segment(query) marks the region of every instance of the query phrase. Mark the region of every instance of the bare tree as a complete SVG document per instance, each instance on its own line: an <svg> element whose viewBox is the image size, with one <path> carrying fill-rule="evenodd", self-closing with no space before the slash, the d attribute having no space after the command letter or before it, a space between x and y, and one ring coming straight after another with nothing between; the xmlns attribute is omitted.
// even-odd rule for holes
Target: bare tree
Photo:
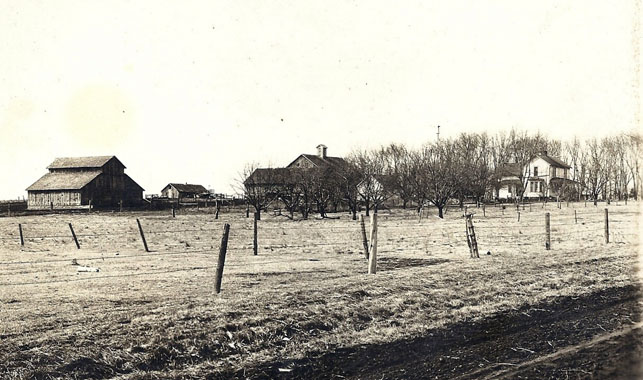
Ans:
<svg viewBox="0 0 643 380"><path fill-rule="evenodd" d="M352 215L352 220L356 220L358 211L360 198L358 188L360 182L362 177L360 169L348 161L347 164L339 168L338 169L338 186L341 192L340 196L346 203Z"/></svg>
<svg viewBox="0 0 643 380"><path fill-rule="evenodd" d="M635 199L638 199L639 195L643 189L643 183L641 180L641 162L643 154L643 136L639 133L635 131L635 132L624 134L627 138L625 160L626 164L630 171L630 175L632 179L632 192Z"/></svg>
<svg viewBox="0 0 643 380"><path fill-rule="evenodd" d="M370 210L374 209L376 212L378 208L388 197L389 192L387 188L388 182L383 180L384 162L382 155L375 151L355 151L348 156L348 162L356 167L361 174L361 178L357 187L358 193L365 205L366 211L366 216L370 215Z"/></svg>
<svg viewBox="0 0 643 380"><path fill-rule="evenodd" d="M453 148L456 154L458 163L458 170L460 174L457 178L459 183L456 192L461 208L465 197L469 196L474 197L478 203L485 195L488 189L491 187L493 178L493 169L491 163L490 142L487 134L463 133L453 142Z"/></svg>
<svg viewBox="0 0 643 380"><path fill-rule="evenodd" d="M266 209L268 205L279 197L279 191L282 184L282 180L279 174L279 169L265 168L258 168L256 162L245 166L244 170L240 174L239 184L243 192L247 202L254 207L260 220L261 211Z"/></svg>
<svg viewBox="0 0 643 380"><path fill-rule="evenodd" d="M404 145L393 143L379 150L384 163L384 172L388 177L389 181L388 185L391 191L398 195L402 203L402 208L406 208L409 202L413 197L413 188L411 174L410 156L409 151Z"/></svg>
<svg viewBox="0 0 643 380"><path fill-rule="evenodd" d="M427 145L423 148L425 160L425 168L429 186L426 196L428 201L434 204L438 209L438 216L443 219L443 210L449 200L457 194L458 188L462 183L460 178L461 174L457 155L455 152L455 144L449 140L441 140L435 143Z"/></svg>
<svg viewBox="0 0 643 380"><path fill-rule="evenodd" d="M586 175L584 186L588 194L592 197L594 205L597 205L598 197L605 194L609 178L609 167L607 157L607 145L604 140L599 142L596 138L594 138L587 141L586 143L584 155L585 155Z"/></svg>

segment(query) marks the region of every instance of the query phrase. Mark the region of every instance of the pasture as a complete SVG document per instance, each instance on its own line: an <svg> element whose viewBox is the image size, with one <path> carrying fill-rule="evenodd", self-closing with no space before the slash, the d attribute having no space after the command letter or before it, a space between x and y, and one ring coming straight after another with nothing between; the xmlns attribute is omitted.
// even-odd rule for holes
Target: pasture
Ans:
<svg viewBox="0 0 643 380"><path fill-rule="evenodd" d="M582 377L589 373L610 375L625 363L633 365L640 354L641 309L638 271L640 205L632 202L608 205L538 203L516 210L514 206L471 208L481 258L470 258L461 211L451 208L441 221L432 209L422 221L412 210L395 209L379 213L377 274L368 275L359 223L343 213L336 219L294 221L265 212L258 224L259 255L253 255L253 225L241 209L221 213L218 220L208 211L165 212L81 213L0 218L0 377L9 379L90 378L146 379L251 378L436 378L535 377ZM231 225L221 294L214 292L214 278L224 222ZM545 250L545 212L551 215L551 250ZM604 241L604 210L609 207L609 244ZM150 252L144 250L136 219L141 222ZM99 268L100 272L77 272L79 265ZM72 224L81 249L74 244L68 223ZM20 246L19 223L23 230L24 246ZM623 353L617 347L631 346Z"/></svg>

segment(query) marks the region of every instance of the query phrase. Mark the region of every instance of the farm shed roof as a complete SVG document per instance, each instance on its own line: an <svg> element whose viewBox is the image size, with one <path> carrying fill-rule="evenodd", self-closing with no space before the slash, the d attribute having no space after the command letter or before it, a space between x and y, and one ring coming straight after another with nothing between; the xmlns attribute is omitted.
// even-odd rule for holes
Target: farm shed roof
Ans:
<svg viewBox="0 0 643 380"><path fill-rule="evenodd" d="M204 186L197 184L188 184L174 183L170 183L163 189L170 187L170 186L175 188L176 189L180 192L189 193L203 193L207 192L206 188Z"/></svg>
<svg viewBox="0 0 643 380"><path fill-rule="evenodd" d="M115 156L94 156L90 157L66 157L56 158L46 169L55 169L78 168L101 168L108 162L112 159L116 159L119 163L125 167Z"/></svg>
<svg viewBox="0 0 643 380"><path fill-rule="evenodd" d="M33 184L26 189L28 191L63 190L77 190L84 187L99 175L101 174L101 171L87 171L83 172L75 172L69 173L65 172L47 173Z"/></svg>
<svg viewBox="0 0 643 380"><path fill-rule="evenodd" d="M542 153L537 155L551 165L554 166L562 168L566 168L568 169L572 167L570 166L558 159L547 155Z"/></svg>

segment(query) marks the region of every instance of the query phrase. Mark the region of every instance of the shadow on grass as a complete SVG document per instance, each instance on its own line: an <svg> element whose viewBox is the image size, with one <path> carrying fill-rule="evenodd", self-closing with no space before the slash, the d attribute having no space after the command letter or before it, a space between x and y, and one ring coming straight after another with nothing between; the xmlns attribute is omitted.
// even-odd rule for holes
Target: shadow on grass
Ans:
<svg viewBox="0 0 643 380"><path fill-rule="evenodd" d="M242 372L230 372L209 375L209 379L320 379L333 378L390 379L461 378L471 379L482 378L526 360L553 353L561 348L586 342L593 337L623 328L641 319L640 289L633 286L609 289L580 297L559 297L548 302L499 313L483 320L457 323L442 329L431 329L422 337L381 344L341 348L300 360L287 360L265 364ZM610 379L617 373L632 376L637 369L620 368L622 364L626 366L633 361L630 352L615 351L609 363L602 362L597 369L595 360L605 356L604 350L568 357L558 363L549 362L524 369L537 378L562 378L567 371L599 371ZM640 347L642 342L620 342ZM622 339L634 339L626 335Z"/></svg>
<svg viewBox="0 0 643 380"><path fill-rule="evenodd" d="M395 270L414 267L420 267L443 264L450 261L448 259L432 258L427 259L411 258L389 257L382 257L377 260L378 261L377 265L379 271L386 271Z"/></svg>

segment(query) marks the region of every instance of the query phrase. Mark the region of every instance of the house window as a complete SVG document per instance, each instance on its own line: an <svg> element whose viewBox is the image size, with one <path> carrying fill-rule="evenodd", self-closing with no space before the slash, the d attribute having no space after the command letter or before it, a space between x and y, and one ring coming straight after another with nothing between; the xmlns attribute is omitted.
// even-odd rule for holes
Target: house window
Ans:
<svg viewBox="0 0 643 380"><path fill-rule="evenodd" d="M534 167L533 169L534 173L533 175L537 177L538 175L538 167Z"/></svg>
<svg viewBox="0 0 643 380"><path fill-rule="evenodd" d="M534 188L534 182L530 182L530 192L534 192L535 191Z"/></svg>

